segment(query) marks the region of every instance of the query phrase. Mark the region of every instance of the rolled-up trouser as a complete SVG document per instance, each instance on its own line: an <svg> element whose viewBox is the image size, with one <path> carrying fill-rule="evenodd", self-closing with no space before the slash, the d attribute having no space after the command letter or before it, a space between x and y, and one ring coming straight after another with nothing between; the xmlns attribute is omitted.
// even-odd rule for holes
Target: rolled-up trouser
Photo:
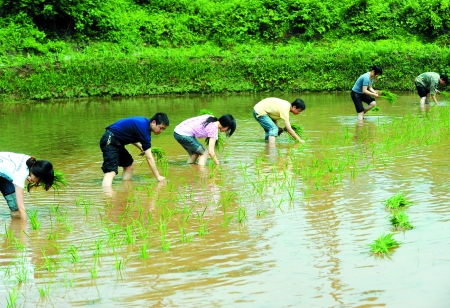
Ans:
<svg viewBox="0 0 450 308"><path fill-rule="evenodd" d="M2 177L0 177L0 191L3 195L11 211L18 211L18 208L16 198L15 187L13 183L7 179Z"/></svg>
<svg viewBox="0 0 450 308"><path fill-rule="evenodd" d="M277 125L268 115L264 115L258 116L255 110L253 110L253 115L254 117L262 127L264 129L265 133L265 140L268 141L269 136L279 137L279 129Z"/></svg>

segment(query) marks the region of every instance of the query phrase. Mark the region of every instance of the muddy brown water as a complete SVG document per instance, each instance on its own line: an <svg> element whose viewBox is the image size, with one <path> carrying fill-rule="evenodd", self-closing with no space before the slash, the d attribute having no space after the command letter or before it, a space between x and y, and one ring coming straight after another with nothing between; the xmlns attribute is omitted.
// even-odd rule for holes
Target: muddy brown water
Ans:
<svg viewBox="0 0 450 308"><path fill-rule="evenodd" d="M345 173L342 181L334 185L322 185L307 192L299 174L294 173L288 153L293 148L298 161L305 154L305 166L310 160L306 155L322 147L325 136L339 137L347 133L356 139L362 130L367 143L375 142L374 138L388 129L392 119L420 113L416 93L399 93L400 99L392 106L380 99L380 111L369 113L363 126L358 126L354 109L348 93L266 94L73 100L27 104L2 104L0 112L0 150L25 153L49 160L68 176L69 186L58 194L37 190L25 196L27 210L37 210L41 227L37 230L10 218L8 207L2 197L0 204L1 263L0 306L5 307L13 291L18 291L17 307L58 307L81 306L106 307L362 307L447 307L450 300L450 283L446 273L450 272L450 212L448 138L437 144L422 147L382 165L373 165L354 176ZM152 116L156 112L166 112L171 125L163 134L152 138L153 146L162 148L167 154L167 183L157 183L146 164L133 146L128 146L137 164L132 184L123 185L118 175L113 184L114 194L111 199L102 192L102 157L98 142L106 126L121 118L134 115ZM188 156L173 138L173 128L184 119L195 116L205 107L218 115L231 112L237 121L237 131L225 143L225 148L219 155L221 170L184 164ZM308 108L298 116L291 115L291 121L302 126L307 144L302 152L284 136L279 138L276 149L267 149L263 141L263 131L251 115L252 106L261 99L270 96L277 96L291 101L299 96L305 100ZM381 233L392 232L383 201L400 191L414 204L406 210L415 229L393 232L401 244L388 258L371 255L369 246ZM170 246L167 251L161 248L162 233ZM141 248L146 242L148 258L141 258ZM134 231L127 243L127 224ZM279 185L282 178L296 188ZM165 234L161 229L161 222L167 222ZM181 230L185 231L187 240L183 243ZM61 218L51 209L58 207ZM14 240L6 237L14 230ZM74 248L79 259L72 259Z"/></svg>

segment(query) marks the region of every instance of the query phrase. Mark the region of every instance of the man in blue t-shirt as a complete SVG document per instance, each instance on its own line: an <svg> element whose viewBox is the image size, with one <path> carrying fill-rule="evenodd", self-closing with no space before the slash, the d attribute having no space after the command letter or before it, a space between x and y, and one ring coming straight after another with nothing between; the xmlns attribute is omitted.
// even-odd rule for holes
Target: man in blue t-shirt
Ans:
<svg viewBox="0 0 450 308"><path fill-rule="evenodd" d="M100 147L103 153L103 163L102 168L104 175L102 187L111 187L113 179L118 173L118 167L122 165L123 169L122 180L132 180L132 175L134 168L133 158L124 146L131 143L136 146L146 158L149 166L158 181L162 181L166 179L159 174L155 161L151 152L151 132L157 135L164 131L169 124L169 119L165 113L157 113L150 119L140 116L136 116L122 119L107 127L105 132L100 141Z"/></svg>
<svg viewBox="0 0 450 308"><path fill-rule="evenodd" d="M351 93L351 97L354 103L355 107L357 113L358 121L363 121L364 117L364 114L376 106L375 98L379 97L378 93L374 90L372 86L374 82L378 77L382 75L382 69L379 65L375 65L370 69L372 70L360 76L355 83L352 89ZM364 108L363 103L369 104L367 108Z"/></svg>

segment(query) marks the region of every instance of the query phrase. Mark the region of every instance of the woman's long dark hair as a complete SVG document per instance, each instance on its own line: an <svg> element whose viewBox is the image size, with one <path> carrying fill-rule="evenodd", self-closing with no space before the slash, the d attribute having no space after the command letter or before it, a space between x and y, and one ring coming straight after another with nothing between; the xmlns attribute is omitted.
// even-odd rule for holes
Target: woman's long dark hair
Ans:
<svg viewBox="0 0 450 308"><path fill-rule="evenodd" d="M228 127L228 129L226 132L226 136L229 137L233 134L236 128L236 122L232 115L230 114L225 114L218 118L217 118L213 116L208 117L203 124L204 128L205 127L210 123L219 121L222 127Z"/></svg>
<svg viewBox="0 0 450 308"><path fill-rule="evenodd" d="M31 188L37 186L43 186L45 190L49 190L52 186L54 181L54 174L53 165L49 161L43 160L38 160L34 157L30 157L26 162L27 167L28 166L29 170L33 175L39 179L38 183L34 183L30 182L27 187L28 192Z"/></svg>

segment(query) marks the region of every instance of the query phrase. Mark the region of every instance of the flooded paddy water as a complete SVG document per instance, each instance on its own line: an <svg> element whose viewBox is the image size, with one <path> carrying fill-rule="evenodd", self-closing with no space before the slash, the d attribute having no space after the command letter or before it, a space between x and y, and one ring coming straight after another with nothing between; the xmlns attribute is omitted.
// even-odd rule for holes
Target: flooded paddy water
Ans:
<svg viewBox="0 0 450 308"><path fill-rule="evenodd" d="M450 272L450 198L448 178L449 170L449 108L443 104L426 113L420 113L416 93L403 93L392 107L386 100L378 99L379 112L369 112L363 125L357 123L356 114L349 93L317 94L274 94L291 102L298 96L305 100L307 109L298 116L291 115L291 122L302 126L305 145L295 144L284 134L278 139L276 149L269 149L263 141L263 130L251 115L253 105L270 94L74 100L26 104L3 104L0 110L0 150L24 153L48 160L67 175L69 186L58 194L38 189L25 196L26 210L38 211L39 230L12 218L5 201L0 199L0 306L4 307L15 298L18 307L58 307L81 306L106 307L366 307L447 307L450 300L450 282L445 273ZM155 112L166 112L171 124L165 132L152 138L152 145L163 149L167 155L158 167L168 180L158 184L135 146L127 146L137 162L132 183L122 184L120 171L113 184L114 194L110 198L102 191L102 157L99 140L106 126L121 118L134 115L152 116ZM218 115L231 112L237 122L237 130L219 154L220 168L186 165L187 155L173 137L173 128L183 120L197 115L203 107ZM406 209L414 229L403 231L393 229L383 202L400 191L413 204ZM401 244L388 256L383 257L371 254L369 245L382 234L391 232Z"/></svg>

